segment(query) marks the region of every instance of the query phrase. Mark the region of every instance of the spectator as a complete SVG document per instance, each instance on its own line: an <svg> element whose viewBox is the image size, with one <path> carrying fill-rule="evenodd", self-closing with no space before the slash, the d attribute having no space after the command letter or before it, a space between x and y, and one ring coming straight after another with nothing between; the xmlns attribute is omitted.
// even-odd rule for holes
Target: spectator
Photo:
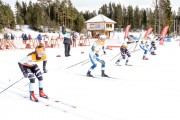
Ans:
<svg viewBox="0 0 180 120"><path fill-rule="evenodd" d="M28 39L31 40L32 38L30 34L28 34Z"/></svg>
<svg viewBox="0 0 180 120"><path fill-rule="evenodd" d="M48 40L49 42L49 37L46 33L44 36L45 47L49 47Z"/></svg>
<svg viewBox="0 0 180 120"><path fill-rule="evenodd" d="M14 36L15 36L12 32L11 34L11 40L14 40Z"/></svg>
<svg viewBox="0 0 180 120"><path fill-rule="evenodd" d="M23 42L25 45L28 39L26 32L25 35L23 32L22 36Z"/></svg>
<svg viewBox="0 0 180 120"><path fill-rule="evenodd" d="M65 28L64 24L62 28L62 32L64 35L64 39L63 43L65 48L65 57L71 56L70 53L70 47L72 43L71 39L70 38L70 30Z"/></svg>
<svg viewBox="0 0 180 120"><path fill-rule="evenodd" d="M37 37L37 39L39 43L39 45L42 44L41 40L42 42L42 37L40 33Z"/></svg>
<svg viewBox="0 0 180 120"><path fill-rule="evenodd" d="M77 37L74 31L72 34L73 46L74 47L76 47L76 39Z"/></svg>
<svg viewBox="0 0 180 120"><path fill-rule="evenodd" d="M10 41L11 45L15 48L17 48L15 44L14 45L14 40L15 36L12 32L10 35L11 40Z"/></svg>
<svg viewBox="0 0 180 120"><path fill-rule="evenodd" d="M16 48L16 47L12 41L11 40L11 33L5 33L4 36L6 49L12 48Z"/></svg>
<svg viewBox="0 0 180 120"><path fill-rule="evenodd" d="M3 34L0 33L0 50L3 49L1 50L5 49L4 37Z"/></svg>

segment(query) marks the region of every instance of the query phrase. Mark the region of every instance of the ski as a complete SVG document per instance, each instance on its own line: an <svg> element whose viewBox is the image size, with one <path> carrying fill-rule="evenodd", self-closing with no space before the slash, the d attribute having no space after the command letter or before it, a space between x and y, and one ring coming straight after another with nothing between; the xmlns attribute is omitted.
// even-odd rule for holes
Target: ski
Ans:
<svg viewBox="0 0 180 120"><path fill-rule="evenodd" d="M23 98L31 101L35 103L40 104L44 106L49 107L53 109L63 111L61 112L67 113L68 111L59 107L52 104L48 102L43 101L45 100L49 100L45 98L40 99L42 98L40 97L39 99L38 97L38 102L30 100L29 97L25 96Z"/></svg>
<svg viewBox="0 0 180 120"><path fill-rule="evenodd" d="M45 106L50 106L50 104L48 103L42 102L42 101L38 99L38 101L34 101L29 98L30 97L24 96L23 98L31 101L31 102L43 104Z"/></svg>
<svg viewBox="0 0 180 120"><path fill-rule="evenodd" d="M119 65L115 64L115 66L121 66L123 65Z"/></svg>
<svg viewBox="0 0 180 120"><path fill-rule="evenodd" d="M31 101L35 103L38 103L42 101L39 101L39 98L38 101L34 101L29 98L30 97L24 96L25 99L29 99ZM48 103L44 105L46 106L51 106L48 104Z"/></svg>
<svg viewBox="0 0 180 120"><path fill-rule="evenodd" d="M79 74L75 74L78 75L83 76L88 78L92 78L103 79L107 79L105 78L110 79L120 79L118 78L109 76L107 77L98 76L98 75L92 77L85 75Z"/></svg>
<svg viewBox="0 0 180 120"><path fill-rule="evenodd" d="M130 64L126 64L128 65L124 65L127 66L134 66Z"/></svg>
<svg viewBox="0 0 180 120"><path fill-rule="evenodd" d="M107 77L97 76L97 78L104 79L108 78L109 79L117 79L119 78L109 76Z"/></svg>
<svg viewBox="0 0 180 120"><path fill-rule="evenodd" d="M50 97L49 98L49 99L47 100L52 101L55 103L61 104L72 108L78 108L76 106L66 103L56 99L54 99Z"/></svg>
<svg viewBox="0 0 180 120"><path fill-rule="evenodd" d="M128 65L114 65L117 66L134 66L130 64Z"/></svg>
<svg viewBox="0 0 180 120"><path fill-rule="evenodd" d="M44 100L52 101L52 102L61 104L72 108L78 108L76 106L66 103L56 99L54 99L50 97L47 98L39 97L41 99L42 98ZM47 106L51 106L48 104L44 105ZM38 103L39 101L40 100L37 101ZM24 97L27 98L29 97ZM32 101L35 102L36 102L36 101Z"/></svg>

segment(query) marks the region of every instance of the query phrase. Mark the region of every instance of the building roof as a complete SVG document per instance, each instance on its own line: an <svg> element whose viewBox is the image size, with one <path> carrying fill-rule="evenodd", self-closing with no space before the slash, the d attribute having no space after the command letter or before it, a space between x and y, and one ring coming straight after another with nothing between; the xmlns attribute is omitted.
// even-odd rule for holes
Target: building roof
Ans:
<svg viewBox="0 0 180 120"><path fill-rule="evenodd" d="M102 14L100 14L86 21L85 23L89 23L100 22L115 23L116 23L116 22L105 16Z"/></svg>

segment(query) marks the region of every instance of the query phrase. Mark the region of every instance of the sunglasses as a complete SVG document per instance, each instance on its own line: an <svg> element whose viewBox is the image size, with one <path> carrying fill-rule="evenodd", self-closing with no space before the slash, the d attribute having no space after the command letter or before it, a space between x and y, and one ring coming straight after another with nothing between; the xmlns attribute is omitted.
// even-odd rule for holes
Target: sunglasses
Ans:
<svg viewBox="0 0 180 120"><path fill-rule="evenodd" d="M44 53L46 52L40 52L37 54L42 55L46 54Z"/></svg>

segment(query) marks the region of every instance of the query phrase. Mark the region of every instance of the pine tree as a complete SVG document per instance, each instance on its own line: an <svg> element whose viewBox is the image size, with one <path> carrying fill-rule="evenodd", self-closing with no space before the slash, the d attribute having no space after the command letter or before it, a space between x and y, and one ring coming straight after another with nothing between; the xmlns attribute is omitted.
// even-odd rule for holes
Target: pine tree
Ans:
<svg viewBox="0 0 180 120"><path fill-rule="evenodd" d="M134 26L135 30L141 28L140 25L140 19L139 8L140 7L136 6L134 12Z"/></svg>
<svg viewBox="0 0 180 120"><path fill-rule="evenodd" d="M127 20L128 24L132 25L131 26L131 29L134 29L134 23L133 19L134 19L133 11L133 7L130 5L129 7L128 5L127 12Z"/></svg>
<svg viewBox="0 0 180 120"><path fill-rule="evenodd" d="M106 4L105 4L99 9L98 14L102 14L106 16L108 16L108 8Z"/></svg>
<svg viewBox="0 0 180 120"><path fill-rule="evenodd" d="M119 29L122 28L122 22L123 20L122 15L123 17L122 13L122 9L121 4L117 4L117 6L115 12L115 20L114 21L118 22L116 23L116 27Z"/></svg>

